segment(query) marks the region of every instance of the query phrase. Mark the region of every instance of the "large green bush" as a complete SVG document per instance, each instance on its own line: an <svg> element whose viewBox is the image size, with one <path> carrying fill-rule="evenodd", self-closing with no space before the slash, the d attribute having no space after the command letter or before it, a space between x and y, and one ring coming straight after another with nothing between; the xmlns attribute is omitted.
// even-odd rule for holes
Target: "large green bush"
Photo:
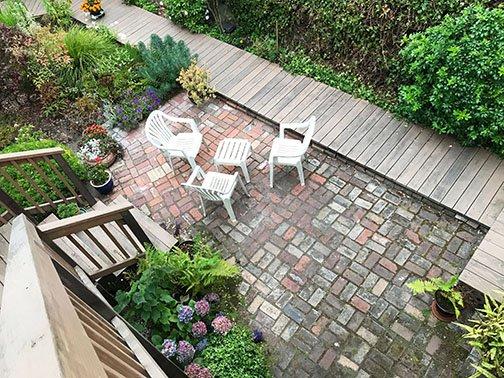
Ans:
<svg viewBox="0 0 504 378"><path fill-rule="evenodd" d="M188 48L183 41L176 42L168 35L162 40L158 35L152 34L149 48L141 41L138 46L143 62L145 66L140 68L140 72L147 81L149 85L155 89L160 98L165 99L170 92L177 87L177 79L181 69L189 67L191 60L191 55Z"/></svg>
<svg viewBox="0 0 504 378"><path fill-rule="evenodd" d="M400 111L407 117L415 121L431 126L439 132L454 135L467 145L476 145L489 146L504 157L504 9L489 9L476 6L467 8L459 17L446 17L440 25L432 27L422 33L414 34L407 39L407 44L401 52L404 66L403 75L408 82L400 88Z"/></svg>
<svg viewBox="0 0 504 378"><path fill-rule="evenodd" d="M65 151L63 156L78 177L83 180L87 179L86 169L70 148L54 140L47 139L40 133L36 132L30 127L25 127L20 130L16 142L3 149L0 153L9 153L56 147L62 147ZM11 167L6 167L7 171L14 180L38 203L46 203L45 198L35 189L31 183L27 180L15 169ZM22 164L21 168L29 175L39 188L53 200L59 199L57 195L53 190L42 178L38 172L29 164ZM4 191L19 204L24 207L33 205L4 177L0 175L0 188ZM68 196L72 195L61 180L51 169L46 163L39 163L40 168L44 171L45 174L64 195Z"/></svg>
<svg viewBox="0 0 504 378"><path fill-rule="evenodd" d="M166 8L166 16L174 22L183 26L190 30L197 32L203 31L204 18L207 1L205 0L170 0L165 2Z"/></svg>

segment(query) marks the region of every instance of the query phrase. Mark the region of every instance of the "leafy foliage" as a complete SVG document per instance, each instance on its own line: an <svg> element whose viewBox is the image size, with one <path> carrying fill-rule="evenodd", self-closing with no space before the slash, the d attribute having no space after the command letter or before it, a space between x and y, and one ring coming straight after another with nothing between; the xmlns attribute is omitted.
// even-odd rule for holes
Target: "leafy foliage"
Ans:
<svg viewBox="0 0 504 378"><path fill-rule="evenodd" d="M66 27L70 26L72 22L71 15L71 0L42 0L43 5L47 15L49 19L52 24L58 27Z"/></svg>
<svg viewBox="0 0 504 378"><path fill-rule="evenodd" d="M475 320L470 320L472 326L461 324L457 324L467 332L463 337L468 341L469 345L476 348L479 352L481 357L481 361L478 366L474 366L477 372L469 378L476 378L481 376L489 378L504 377L504 302L500 303L486 296L483 309L477 310L482 314L481 319Z"/></svg>
<svg viewBox="0 0 504 378"><path fill-rule="evenodd" d="M177 86L176 80L180 72L180 70L189 66L191 59L189 50L183 41L175 42L170 36L166 36L164 40L154 34L151 37L151 42L149 48L141 41L138 46L143 62L145 66L140 68L140 72L147 81L147 83L155 89L160 98L165 99L170 92Z"/></svg>
<svg viewBox="0 0 504 378"><path fill-rule="evenodd" d="M69 202L71 203L63 203L58 205L57 210L57 214L58 218L62 219L74 216L80 213L80 209L78 205L78 204L74 202Z"/></svg>
<svg viewBox="0 0 504 378"><path fill-rule="evenodd" d="M255 378L259 377L266 378L272 376L269 367L269 363L263 345L253 342L251 331L247 328L237 324L226 336L215 336L211 338L209 345L204 351L201 359L202 365L209 368L215 377L228 378Z"/></svg>
<svg viewBox="0 0 504 378"><path fill-rule="evenodd" d="M206 0L169 0L165 2L166 8L166 16L174 22L187 28L195 32L201 32L204 28L204 18L207 5Z"/></svg>
<svg viewBox="0 0 504 378"><path fill-rule="evenodd" d="M480 6L468 7L459 17L446 17L440 25L429 28L425 32L412 35L406 40L407 44L401 52L404 63L403 77L408 81L400 89L400 109L402 114L414 121L429 125L439 132L454 135L465 144L488 146L504 157L504 9L486 9Z"/></svg>
<svg viewBox="0 0 504 378"><path fill-rule="evenodd" d="M443 296L449 300L453 306L457 319L460 315L460 310L464 305L462 295L459 291L455 290L454 288L458 281L458 276L452 276L449 281L445 281L440 278L433 278L426 280L420 280L422 279L414 280L406 285L412 290L413 294L433 293L437 291L441 292Z"/></svg>
<svg viewBox="0 0 504 378"><path fill-rule="evenodd" d="M88 169L89 180L95 185L98 186L103 185L108 181L109 177L109 173L104 165L100 164L95 164L97 165L91 166Z"/></svg>
<svg viewBox="0 0 504 378"><path fill-rule="evenodd" d="M190 99L199 106L214 95L215 90L210 86L209 81L210 81L209 72L205 69L198 66L194 59L190 66L186 69L182 69L178 78L177 81L181 84L182 88L186 90Z"/></svg>
<svg viewBox="0 0 504 378"><path fill-rule="evenodd" d="M3 6L0 9L0 24L10 27L17 27L23 30L27 30L33 23L33 18L21 0L7 0L2 3Z"/></svg>
<svg viewBox="0 0 504 378"><path fill-rule="evenodd" d="M83 180L87 179L87 173L84 166L70 148L53 140L47 139L40 132L34 132L32 125L20 129L16 142L3 149L1 153L8 153L33 150L45 148L60 147L65 151L63 156L78 177ZM38 203L45 203L46 201L30 182L23 177L17 170L10 167L6 167L8 174ZM49 196L53 200L59 199L53 189L42 178L38 172L31 164L21 164L20 167L29 175L39 188ZM0 188L4 191L19 204L25 208L32 205L3 175L0 179ZM72 195L61 180L46 163L40 162L39 166L45 174L64 195L68 196Z"/></svg>

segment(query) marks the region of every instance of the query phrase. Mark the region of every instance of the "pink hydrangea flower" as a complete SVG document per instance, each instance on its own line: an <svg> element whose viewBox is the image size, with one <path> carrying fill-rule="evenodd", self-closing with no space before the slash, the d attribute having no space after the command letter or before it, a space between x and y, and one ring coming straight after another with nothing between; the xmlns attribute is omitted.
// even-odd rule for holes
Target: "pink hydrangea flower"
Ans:
<svg viewBox="0 0 504 378"><path fill-rule="evenodd" d="M191 363L185 368L185 372L188 377L191 378L212 378L212 375L209 369L201 366L195 363Z"/></svg>
<svg viewBox="0 0 504 378"><path fill-rule="evenodd" d="M204 322L200 321L198 321L192 325L192 333L194 337L199 338L200 338L206 335L207 333L207 328Z"/></svg>
<svg viewBox="0 0 504 378"><path fill-rule="evenodd" d="M219 315L213 320L211 324L215 332L222 335L225 335L232 329L233 325L230 319L223 315Z"/></svg>
<svg viewBox="0 0 504 378"><path fill-rule="evenodd" d="M202 317L206 316L209 313L210 309L210 305L207 300L203 299L201 300L196 302L194 307L197 314Z"/></svg>

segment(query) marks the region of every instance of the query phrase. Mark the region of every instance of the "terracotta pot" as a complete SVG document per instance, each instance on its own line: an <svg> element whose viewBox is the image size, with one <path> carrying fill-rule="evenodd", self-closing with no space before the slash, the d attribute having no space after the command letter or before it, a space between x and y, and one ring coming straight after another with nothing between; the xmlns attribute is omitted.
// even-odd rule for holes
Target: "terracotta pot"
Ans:
<svg viewBox="0 0 504 378"><path fill-rule="evenodd" d="M440 290L436 291L434 296L434 300L431 306L432 311L435 317L439 320L446 322L451 322L456 319L456 315L455 310L452 303L446 298L442 294Z"/></svg>
<svg viewBox="0 0 504 378"><path fill-rule="evenodd" d="M108 167L109 167L115 162L116 158L116 154L112 152L109 152L102 160L98 161L92 161L86 160L86 163L92 166L95 166L100 164L105 166Z"/></svg>

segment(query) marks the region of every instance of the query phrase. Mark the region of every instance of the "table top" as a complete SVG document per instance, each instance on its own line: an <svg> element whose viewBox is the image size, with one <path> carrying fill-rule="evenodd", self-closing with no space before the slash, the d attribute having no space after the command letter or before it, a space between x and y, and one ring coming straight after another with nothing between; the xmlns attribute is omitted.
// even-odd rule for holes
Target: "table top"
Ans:
<svg viewBox="0 0 504 378"><path fill-rule="evenodd" d="M241 163L245 161L250 155L251 148L251 144L248 140L244 139L230 138L225 138L219 142L214 158L214 163L228 164Z"/></svg>

